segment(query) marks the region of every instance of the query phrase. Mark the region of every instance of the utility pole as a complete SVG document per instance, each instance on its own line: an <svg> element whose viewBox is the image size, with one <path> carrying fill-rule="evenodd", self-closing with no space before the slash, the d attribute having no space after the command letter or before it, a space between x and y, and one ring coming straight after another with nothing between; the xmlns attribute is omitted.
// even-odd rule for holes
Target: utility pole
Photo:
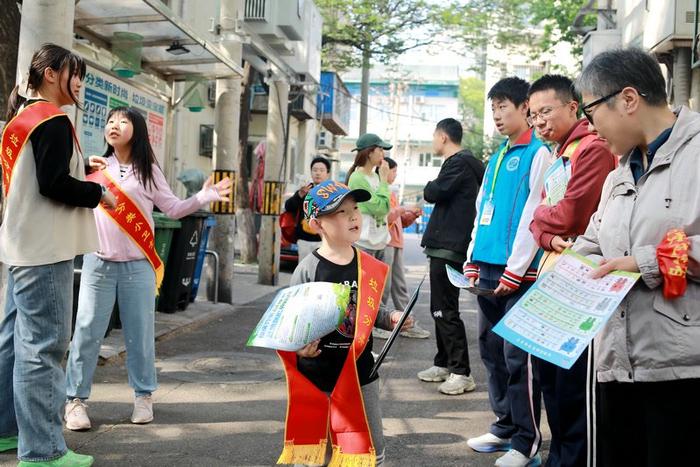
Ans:
<svg viewBox="0 0 700 467"><path fill-rule="evenodd" d="M371 55L368 43L363 50L362 65L361 92L360 105L360 123L359 134L360 136L367 133L368 116L369 91L370 71L370 61Z"/></svg>
<svg viewBox="0 0 700 467"><path fill-rule="evenodd" d="M284 168L283 164L285 145L289 129L287 124L289 85L282 77L274 75L270 79L268 103L264 181L263 194L263 203L260 236L258 283L268 285L277 285L279 277L280 245L281 234L278 220L281 209L282 197L284 185Z"/></svg>
<svg viewBox="0 0 700 467"><path fill-rule="evenodd" d="M212 165L214 170L227 171L233 176L238 165L241 83L239 78L216 79L215 129ZM221 259L219 263L219 287L218 296L220 302L233 303L235 217L233 213L217 215L217 225L212 229L211 248L218 253ZM235 37L236 21L239 14L243 12L243 0L222 0L220 8L221 33L223 37L221 43L223 49L235 63L240 63L242 56L242 43ZM233 194L229 197L233 200Z"/></svg>
<svg viewBox="0 0 700 467"><path fill-rule="evenodd" d="M410 152L411 131L413 114L413 107L414 97L409 90L407 93L408 101L408 121L405 145L402 163L403 173L401 180L398 197L399 203L403 202L404 193L406 177L406 170L408 163Z"/></svg>

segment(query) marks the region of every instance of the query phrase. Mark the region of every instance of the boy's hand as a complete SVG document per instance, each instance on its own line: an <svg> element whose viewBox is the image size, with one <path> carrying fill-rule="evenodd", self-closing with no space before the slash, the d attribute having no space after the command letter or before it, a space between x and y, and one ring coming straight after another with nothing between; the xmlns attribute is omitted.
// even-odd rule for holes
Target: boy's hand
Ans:
<svg viewBox="0 0 700 467"><path fill-rule="evenodd" d="M321 350L317 348L321 340L316 340L304 346L302 349L296 351L297 355L301 357L308 358L313 358L317 357L321 354Z"/></svg>
<svg viewBox="0 0 700 467"><path fill-rule="evenodd" d="M392 312L390 316L391 321L392 325L392 328L394 328L403 315L403 311L397 311ZM415 320L409 316L404 323L401 330L404 331L413 327L415 323Z"/></svg>

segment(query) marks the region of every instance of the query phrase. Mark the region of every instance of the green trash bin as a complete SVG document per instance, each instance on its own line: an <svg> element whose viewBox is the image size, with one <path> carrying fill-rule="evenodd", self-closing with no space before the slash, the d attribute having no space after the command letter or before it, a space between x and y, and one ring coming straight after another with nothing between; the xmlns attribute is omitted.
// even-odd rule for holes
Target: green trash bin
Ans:
<svg viewBox="0 0 700 467"><path fill-rule="evenodd" d="M167 262L174 232L181 227L181 222L170 218L164 214L159 212L153 212L154 225L155 247L157 252L163 263L164 268L167 267ZM158 307L158 296L156 299L156 311Z"/></svg>

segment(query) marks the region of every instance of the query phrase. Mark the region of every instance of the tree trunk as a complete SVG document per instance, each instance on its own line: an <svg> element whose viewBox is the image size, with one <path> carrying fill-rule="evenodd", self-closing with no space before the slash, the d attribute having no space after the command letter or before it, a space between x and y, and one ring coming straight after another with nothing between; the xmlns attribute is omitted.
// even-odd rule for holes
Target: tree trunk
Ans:
<svg viewBox="0 0 700 467"><path fill-rule="evenodd" d="M239 134L239 166L237 171L236 196L236 210L237 234L240 244L240 261L244 263L254 263L257 258L257 247L256 234L253 216L249 201L249 185L247 151L250 117L250 102L251 88L254 81L256 71L246 62L245 67L245 76L242 89Z"/></svg>
<svg viewBox="0 0 700 467"><path fill-rule="evenodd" d="M363 135L367 132L369 84L370 76L370 62L371 54L369 48L369 44L363 49L362 67L362 71L360 107L360 122L359 135Z"/></svg>
<svg viewBox="0 0 700 467"><path fill-rule="evenodd" d="M4 120L5 110L7 106L7 98L16 84L16 70L18 51L20 24L20 13L15 0L0 0L0 6L3 13L0 17L0 120Z"/></svg>

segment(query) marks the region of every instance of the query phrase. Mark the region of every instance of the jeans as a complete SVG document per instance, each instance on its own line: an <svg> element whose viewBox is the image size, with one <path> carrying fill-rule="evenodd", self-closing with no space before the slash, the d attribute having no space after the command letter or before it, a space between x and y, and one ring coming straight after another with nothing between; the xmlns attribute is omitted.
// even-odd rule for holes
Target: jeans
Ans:
<svg viewBox="0 0 700 467"><path fill-rule="evenodd" d="M0 437L19 435L18 459L29 461L47 461L63 456L67 450L63 434L62 411L65 398L65 376L61 364L69 344L72 306L73 260L38 266L10 266L9 271L4 319L0 325Z"/></svg>
<svg viewBox="0 0 700 467"><path fill-rule="evenodd" d="M92 382L99 354L100 346L109 323L115 300L118 300L121 320L127 354L126 364L130 386L134 389L136 396L150 395L157 388L155 362L154 325L155 291L155 273L147 260L139 260L124 262L105 261L92 254L85 256L82 270L76 324L66 371L67 378L65 395L70 399L74 398L87 399L90 395Z"/></svg>

